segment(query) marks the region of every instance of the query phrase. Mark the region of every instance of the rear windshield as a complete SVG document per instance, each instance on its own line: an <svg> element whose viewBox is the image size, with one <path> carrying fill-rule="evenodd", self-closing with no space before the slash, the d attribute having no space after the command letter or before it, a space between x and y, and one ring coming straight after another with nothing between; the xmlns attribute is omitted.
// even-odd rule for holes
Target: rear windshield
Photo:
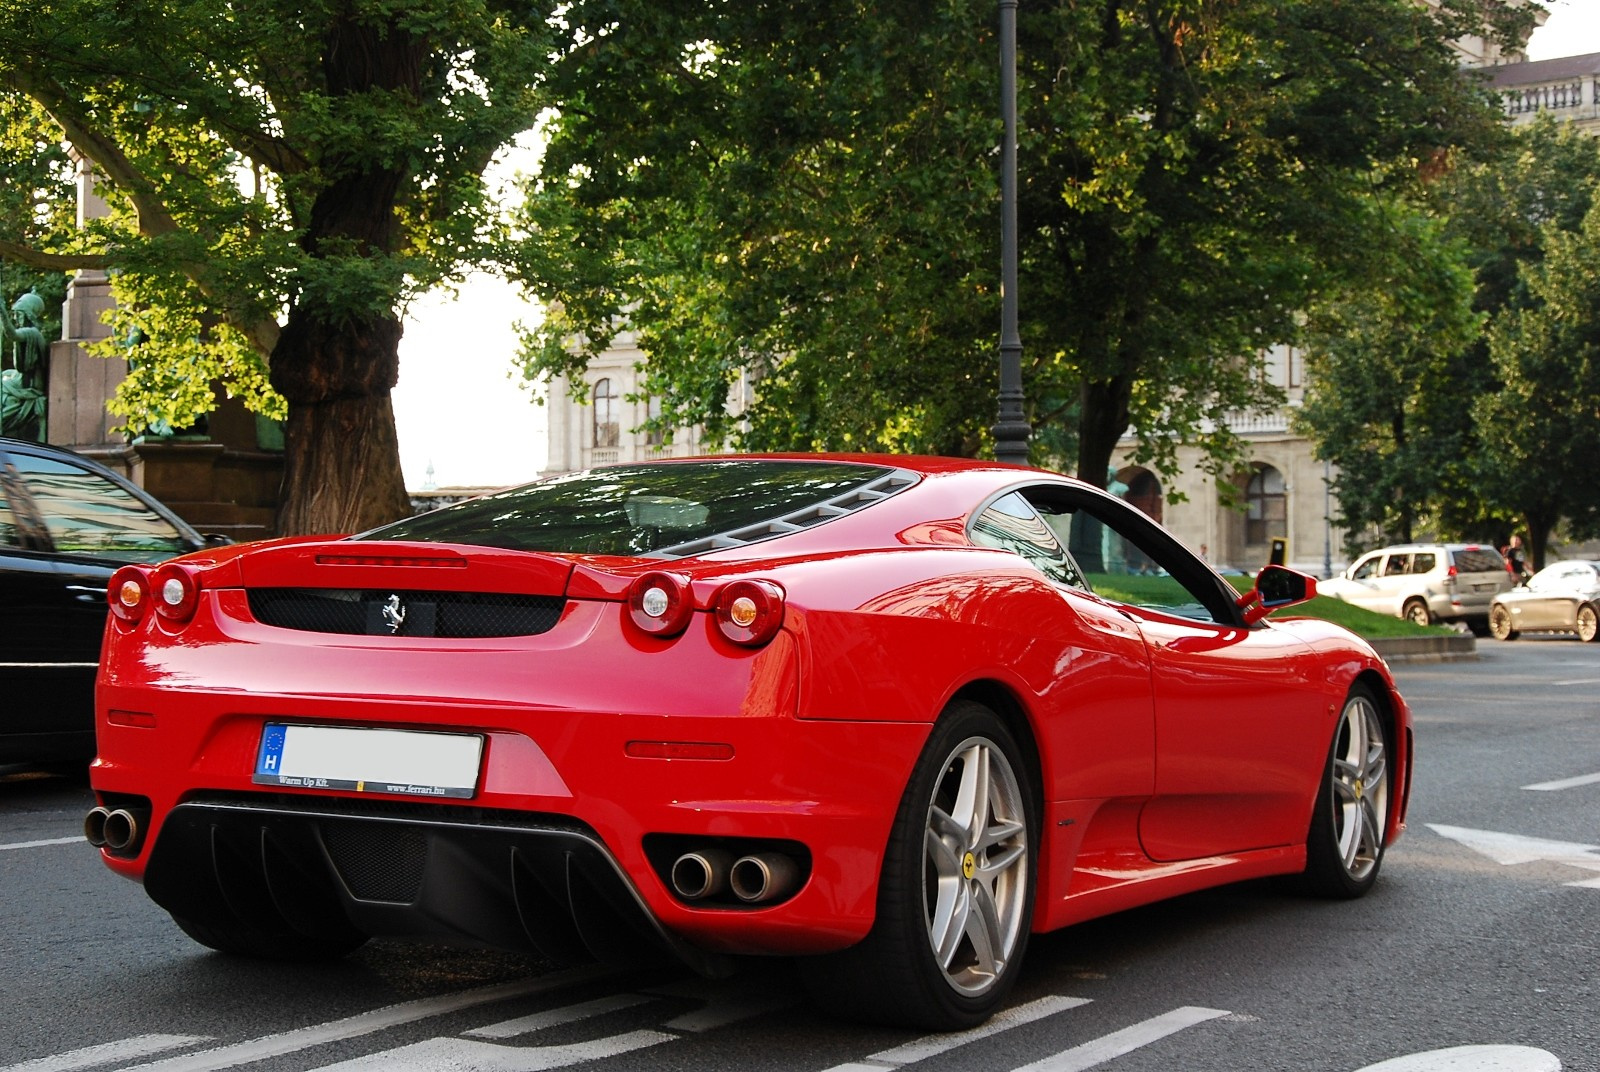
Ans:
<svg viewBox="0 0 1600 1072"><path fill-rule="evenodd" d="M674 557L777 535L829 519L878 500L915 481L909 474L885 467L837 462L732 459L697 462L646 464L595 469L525 485L379 528L354 538L460 543L520 550Z"/></svg>
<svg viewBox="0 0 1600 1072"><path fill-rule="evenodd" d="M1459 573L1504 572L1506 568L1504 560L1497 551L1491 548L1468 548L1454 551L1454 563Z"/></svg>

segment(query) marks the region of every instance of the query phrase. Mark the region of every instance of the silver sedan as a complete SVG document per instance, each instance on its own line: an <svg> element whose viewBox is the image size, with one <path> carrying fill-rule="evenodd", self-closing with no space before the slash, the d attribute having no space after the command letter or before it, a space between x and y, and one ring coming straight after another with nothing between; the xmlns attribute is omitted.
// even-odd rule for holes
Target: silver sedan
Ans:
<svg viewBox="0 0 1600 1072"><path fill-rule="evenodd" d="M1489 622L1491 634L1498 640L1512 640L1524 632L1552 632L1575 633L1581 641L1594 641L1600 634L1600 561L1572 560L1553 564L1538 572L1524 585L1495 596L1491 605Z"/></svg>

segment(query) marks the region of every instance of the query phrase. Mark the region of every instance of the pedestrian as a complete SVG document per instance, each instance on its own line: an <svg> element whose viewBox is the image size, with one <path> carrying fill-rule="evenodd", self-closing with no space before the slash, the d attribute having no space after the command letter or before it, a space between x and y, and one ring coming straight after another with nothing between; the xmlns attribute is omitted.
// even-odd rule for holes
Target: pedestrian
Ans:
<svg viewBox="0 0 1600 1072"><path fill-rule="evenodd" d="M1506 547L1501 549L1501 553L1506 563L1506 567L1518 584L1525 583L1530 575L1528 570L1520 536L1516 534L1512 534Z"/></svg>

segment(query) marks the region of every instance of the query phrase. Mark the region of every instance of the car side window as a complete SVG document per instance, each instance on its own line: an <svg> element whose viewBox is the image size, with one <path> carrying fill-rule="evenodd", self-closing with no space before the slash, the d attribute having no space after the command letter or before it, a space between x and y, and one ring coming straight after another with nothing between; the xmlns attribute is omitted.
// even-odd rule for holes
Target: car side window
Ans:
<svg viewBox="0 0 1600 1072"><path fill-rule="evenodd" d="M1378 575L1378 571L1383 561L1382 555L1376 555L1363 560L1356 566L1351 575L1353 580L1368 580Z"/></svg>
<svg viewBox="0 0 1600 1072"><path fill-rule="evenodd" d="M1432 572L1436 563L1436 556L1432 553L1416 553L1411 556L1409 572L1413 574L1424 574Z"/></svg>
<svg viewBox="0 0 1600 1072"><path fill-rule="evenodd" d="M43 521L57 553L135 562L170 556L192 550L180 530L125 488L87 469L61 461L17 453L11 458L17 475Z"/></svg>
<svg viewBox="0 0 1600 1072"><path fill-rule="evenodd" d="M1405 575L1409 570L1410 555L1405 554L1390 554L1387 559L1384 568L1383 577Z"/></svg>
<svg viewBox="0 0 1600 1072"><path fill-rule="evenodd" d="M1142 512L1124 502L1067 485L1032 486L1021 493L1066 551L1081 579L1078 585L1109 601L1200 621L1210 621L1233 625L1237 623L1236 595L1194 554Z"/></svg>
<svg viewBox="0 0 1600 1072"><path fill-rule="evenodd" d="M970 535L974 543L1017 554L1057 584L1088 590L1081 573L1055 532L1028 500L1018 493L1010 493L991 503L971 524Z"/></svg>

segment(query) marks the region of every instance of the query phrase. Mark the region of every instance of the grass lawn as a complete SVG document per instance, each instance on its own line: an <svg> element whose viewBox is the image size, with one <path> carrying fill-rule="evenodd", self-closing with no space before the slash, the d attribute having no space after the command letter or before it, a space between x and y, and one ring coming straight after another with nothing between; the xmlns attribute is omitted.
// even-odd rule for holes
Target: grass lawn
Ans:
<svg viewBox="0 0 1600 1072"><path fill-rule="evenodd" d="M1307 602L1275 612L1283 616L1307 616L1325 619L1345 627L1363 637L1379 638L1452 634L1452 630L1439 626L1422 627L1397 617L1384 615L1356 607L1332 597L1318 596ZM1163 592L1169 592L1175 584L1170 578L1155 576L1092 574L1087 578L1095 592L1109 599L1135 604L1170 604L1178 600L1163 597ZM1226 579L1243 593L1250 590L1254 578L1230 575Z"/></svg>

